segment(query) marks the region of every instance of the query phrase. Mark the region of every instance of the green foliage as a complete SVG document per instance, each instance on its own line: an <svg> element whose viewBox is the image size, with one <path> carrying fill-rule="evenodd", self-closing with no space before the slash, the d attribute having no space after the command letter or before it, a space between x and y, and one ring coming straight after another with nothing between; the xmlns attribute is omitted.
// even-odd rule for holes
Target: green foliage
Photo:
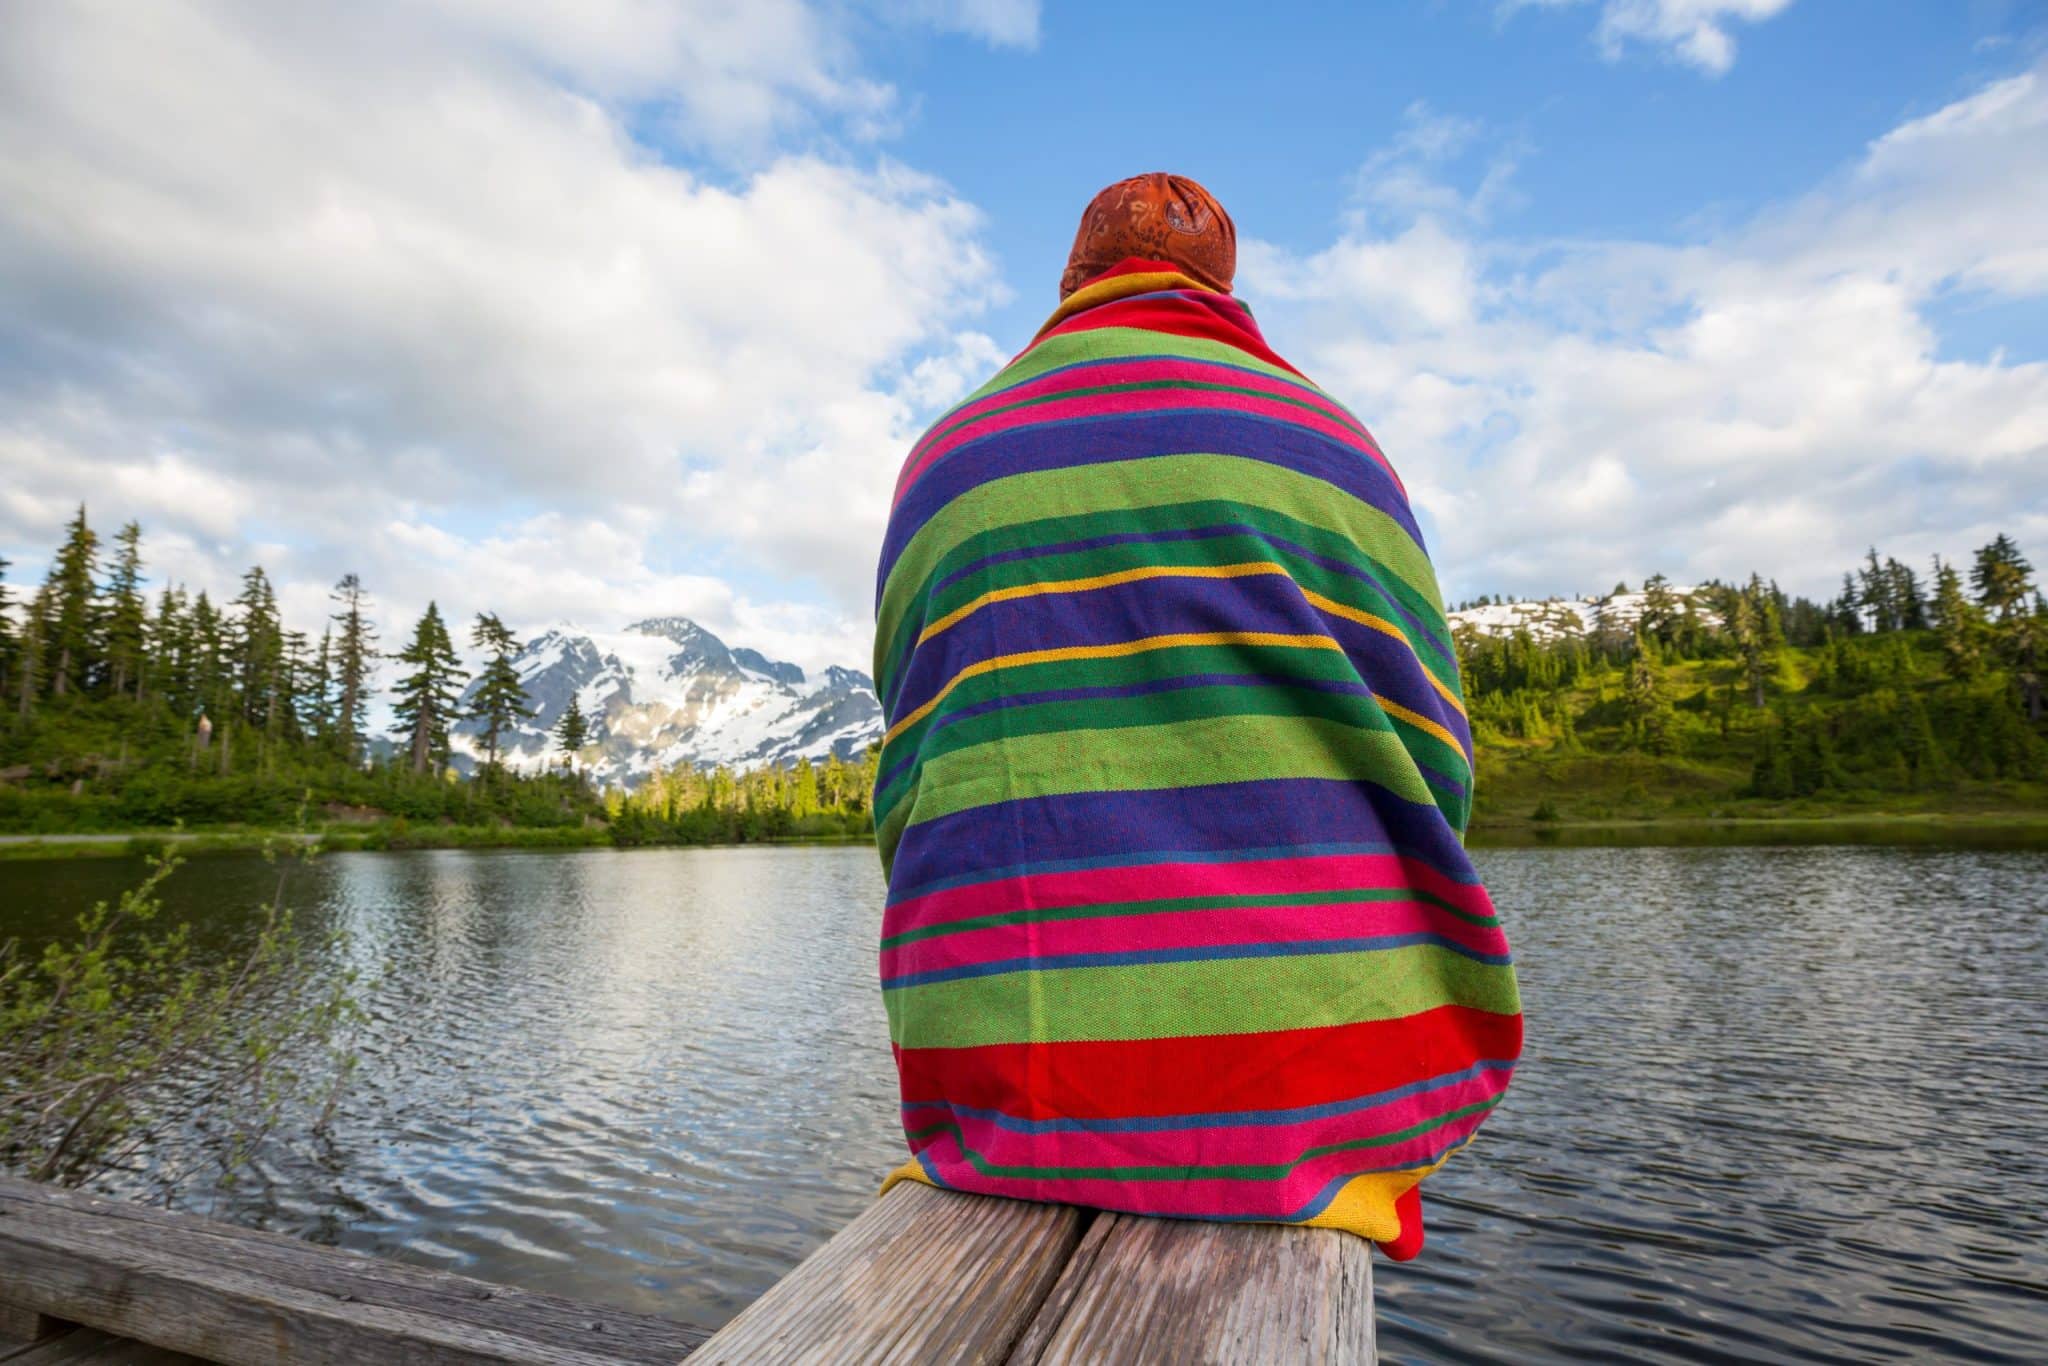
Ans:
<svg viewBox="0 0 2048 1366"><path fill-rule="evenodd" d="M1781 816L1836 809L2048 811L2048 734L2044 734L2042 666L2048 659L2048 604L2035 592L2017 548L2003 538L1979 554L1980 578L2006 587L1972 602L1956 567L1936 562L1929 596L1917 576L1873 552L1835 604L1786 599L1776 586L1754 576L1743 586L1709 585L1685 601L1652 578L1633 635L1609 629L1540 641L1523 632L1503 639L1460 629L1455 640L1478 754L1478 819L1555 821L1730 816L1743 812ZM1695 633L1682 624L1693 599L1710 605Z"/></svg>
<svg viewBox="0 0 2048 1366"><path fill-rule="evenodd" d="M589 733L588 724L581 710L579 698L572 693L566 708L553 733L566 758L566 762L573 764L577 755L587 741Z"/></svg>
<svg viewBox="0 0 2048 1366"><path fill-rule="evenodd" d="M856 765L832 756L816 766L806 759L791 767L769 765L742 773L723 767L706 772L685 768L657 771L633 793L611 793L606 804L615 842L623 846L650 843L735 843L794 838L859 838L873 833L869 804L879 760L880 746L870 746Z"/></svg>
<svg viewBox="0 0 2048 1366"><path fill-rule="evenodd" d="M301 933L283 906L284 874L246 952L223 962L195 952L186 925L163 925L160 891L179 861L152 856L147 876L113 903L100 902L77 918L75 935L30 958L12 940L0 946L0 1166L40 1180L77 1186L127 1166L136 1152L149 1149L151 1178L168 1198L189 1177L208 1170L213 1184L231 1184L265 1136L296 1112L317 1132L356 1063L348 1031L360 1018L351 971L329 972L319 988L306 988L316 961L340 949L339 940Z"/></svg>
<svg viewBox="0 0 2048 1366"><path fill-rule="evenodd" d="M507 730L535 714L512 660L521 647L496 614L480 613L472 630L471 643L486 652L486 662L479 673L470 715L484 723L485 767L488 776L497 776L499 740Z"/></svg>
<svg viewBox="0 0 2048 1366"><path fill-rule="evenodd" d="M392 708L397 721L392 733L405 741L410 764L417 775L445 766L449 752L449 726L459 718L458 700L466 677L436 605L430 601L407 646L393 657L412 669L397 684Z"/></svg>

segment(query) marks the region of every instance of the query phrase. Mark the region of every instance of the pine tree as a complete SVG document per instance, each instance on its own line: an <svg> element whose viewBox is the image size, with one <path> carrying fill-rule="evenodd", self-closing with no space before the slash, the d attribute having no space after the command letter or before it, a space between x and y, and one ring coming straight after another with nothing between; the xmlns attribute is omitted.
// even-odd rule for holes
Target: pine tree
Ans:
<svg viewBox="0 0 2048 1366"><path fill-rule="evenodd" d="M235 676L229 638L229 626L223 614L214 608L207 593L203 589L194 601L190 617L190 627L195 726L202 717L212 726L218 771L224 774L231 772L235 708Z"/></svg>
<svg viewBox="0 0 2048 1366"><path fill-rule="evenodd" d="M1984 626L1981 610L1964 595L1960 574L1952 563L1944 563L1937 557L1935 561L1935 590L1931 607L1932 622L1942 649L1946 668L1951 677L1964 682L1974 679L1982 672Z"/></svg>
<svg viewBox="0 0 2048 1366"><path fill-rule="evenodd" d="M54 697L81 690L91 677L97 662L95 655L97 537L87 524L85 506L81 504L53 563L47 584L52 594L43 647L49 673L49 691Z"/></svg>
<svg viewBox="0 0 2048 1366"><path fill-rule="evenodd" d="M110 691L117 697L132 694L140 701L143 691L147 618L147 606L142 590L141 527L132 519L117 533L115 561L104 591L104 643Z"/></svg>
<svg viewBox="0 0 2048 1366"><path fill-rule="evenodd" d="M469 715L484 724L485 772L496 773L501 735L534 714L512 657L522 648L499 618L493 613L479 613L472 631L471 644L487 654L477 678Z"/></svg>
<svg viewBox="0 0 2048 1366"><path fill-rule="evenodd" d="M1852 575L1844 573L1842 593L1829 605L1828 619L1844 636L1851 636L1862 633L1864 626L1861 608L1861 596Z"/></svg>
<svg viewBox="0 0 2048 1366"><path fill-rule="evenodd" d="M333 655L331 625L324 628L318 649L313 659L307 680L301 694L302 701L301 720L304 731L311 738L324 742L330 740L333 734Z"/></svg>
<svg viewBox="0 0 2048 1366"><path fill-rule="evenodd" d="M1905 630L1925 630L1929 624L1927 606L1918 577L1910 567L1896 560L1887 558L1886 573L1889 585L1889 595L1899 618L1899 628Z"/></svg>
<svg viewBox="0 0 2048 1366"><path fill-rule="evenodd" d="M279 682L284 642L274 591L261 567L251 567L242 578L242 588L233 605L237 612L231 635L235 687L240 699L240 714L250 725L274 733L281 706Z"/></svg>
<svg viewBox="0 0 2048 1366"><path fill-rule="evenodd" d="M2030 722L2039 722L2043 714L2043 662L2048 659L2048 603L2036 592L2029 610L2014 614L2006 623L2001 633L2001 646L2011 668L2014 682L2020 693L2021 707Z"/></svg>
<svg viewBox="0 0 2048 1366"><path fill-rule="evenodd" d="M306 712L308 694L313 686L315 667L308 638L302 630L285 630L283 636L276 704L272 718L272 731L295 742L308 734Z"/></svg>
<svg viewBox="0 0 2048 1366"><path fill-rule="evenodd" d="M1891 585L1873 545L1868 551L1865 567L1858 571L1858 604L1868 618L1872 632L1884 632L1898 629L1898 616L1890 594Z"/></svg>
<svg viewBox="0 0 2048 1366"><path fill-rule="evenodd" d="M391 733L407 741L409 762L413 772L423 774L446 763L449 749L448 725L459 716L458 699L465 676L436 604L430 602L408 645L392 657L412 670L397 685L393 710L398 722Z"/></svg>
<svg viewBox="0 0 2048 1366"><path fill-rule="evenodd" d="M53 614L53 593L47 581L30 602L21 629L14 662L16 678L17 714L25 719L32 715L43 685L47 660L47 641L50 621Z"/></svg>
<svg viewBox="0 0 2048 1366"><path fill-rule="evenodd" d="M0 698L8 697L8 687L19 645L17 634L9 609L9 591L5 583L5 572L11 562L0 556Z"/></svg>
<svg viewBox="0 0 2048 1366"><path fill-rule="evenodd" d="M567 707L555 728L554 736L564 753L566 762L573 770L576 756L588 739L588 724L581 710L578 696L572 693Z"/></svg>
<svg viewBox="0 0 2048 1366"><path fill-rule="evenodd" d="M333 660L336 693L333 729L341 756L352 765L360 759L360 747L365 730L372 671L377 657L375 628L368 618L369 597L356 574L348 573L337 584L331 598L342 606L330 619L340 627Z"/></svg>
<svg viewBox="0 0 2048 1366"><path fill-rule="evenodd" d="M146 638L147 667L159 695L165 698L174 713L187 716L193 703L192 674L193 654L187 601L183 588L167 585L160 594L156 611L149 623Z"/></svg>
<svg viewBox="0 0 2048 1366"><path fill-rule="evenodd" d="M1971 578L1980 605L1988 616L2003 624L2015 611L2024 611L2028 595L2032 591L2031 566L2021 555L2015 543L2006 535L2000 534L1994 541L1977 552Z"/></svg>
<svg viewBox="0 0 2048 1366"><path fill-rule="evenodd" d="M1752 706L1760 710L1765 704L1764 634L1752 596L1741 589L1728 589L1723 615L1730 643L1734 645L1741 663L1741 672L1750 693Z"/></svg>

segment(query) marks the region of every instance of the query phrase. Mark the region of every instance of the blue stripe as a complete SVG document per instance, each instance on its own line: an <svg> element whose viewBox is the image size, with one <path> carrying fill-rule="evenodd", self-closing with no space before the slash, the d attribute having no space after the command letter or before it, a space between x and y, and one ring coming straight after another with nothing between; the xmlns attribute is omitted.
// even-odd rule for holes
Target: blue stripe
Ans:
<svg viewBox="0 0 2048 1366"><path fill-rule="evenodd" d="M1249 536L1357 582L1371 586L1402 621L1433 649L1435 665L1454 676L1457 670L1456 655L1448 639L1409 609L1378 575L1358 565L1318 553L1305 546L1248 524L1222 523L1202 527L1104 535L1060 543L1019 547L983 556L942 577L926 591L925 608L945 590L969 575L1005 563L1129 544L1152 544L1191 541L1234 535ZM899 633L902 643L881 687L885 706L892 713L908 676L901 663L913 650L927 619L919 618L914 624L907 619Z"/></svg>
<svg viewBox="0 0 2048 1366"><path fill-rule="evenodd" d="M1464 752L1467 721L1433 686L1407 640L1340 617L1330 617L1308 601L1295 581L1283 574L1264 573L1229 579L1179 576L1135 580L1077 591L990 602L976 610L971 631L964 623L916 650L903 670L888 722L892 726L940 693L965 668L1000 653L1009 655L1042 650L1123 645L1137 639L1217 631L1325 637L1340 647L1358 678L1377 684L1374 693L1396 699L1450 731L1455 747ZM1384 729L1375 712L1359 713L1363 725ZM1163 674L1171 664L1149 666Z"/></svg>
<svg viewBox="0 0 2048 1366"><path fill-rule="evenodd" d="M1438 947L1487 966L1511 966L1511 954L1487 954L1435 933L1418 932L1337 940L1195 946L1166 949L1045 956L1038 955L986 962L884 978L881 984L884 991L1013 973L1241 959L1313 956L1388 950L1421 945Z"/></svg>
<svg viewBox="0 0 2048 1366"><path fill-rule="evenodd" d="M1028 473L1194 453L1222 454L1269 464L1322 480L1391 517L1425 554L1425 543L1397 481L1362 442L1346 443L1324 433L1278 419L1214 409L1186 409L1065 419L991 433L958 446L921 475L893 511L878 570L877 598L905 547L930 518L948 503L990 480Z"/></svg>
<svg viewBox="0 0 2048 1366"><path fill-rule="evenodd" d="M987 1121L999 1128L1029 1134L1072 1133L1154 1133L1198 1129L1285 1126L1367 1110L1433 1090L1447 1088L1495 1072L1514 1070L1516 1059L1483 1059L1464 1069L1351 1099L1310 1106L1263 1110L1201 1113L1112 1119L1024 1119L997 1110L961 1105L949 1101L903 1102L904 1112L940 1108L956 1115Z"/></svg>
<svg viewBox="0 0 2048 1366"><path fill-rule="evenodd" d="M1405 852L1388 843L1329 843L1253 849L1165 849L1083 858L1038 861L989 870L980 870L896 891L887 898L888 905L941 891L1025 875L1041 875L1122 866L1136 867L1162 863L1255 862L1304 857L1352 854L1400 854Z"/></svg>
<svg viewBox="0 0 2048 1366"><path fill-rule="evenodd" d="M1105 858L1110 865L1132 861L1142 851L1214 851L1224 861L1241 856L1235 851L1330 845L1378 844L1414 858L1456 883L1479 883L1461 843L1434 802L1413 802L1364 779L1281 778L1150 790L1064 793L977 806L918 824L906 830L890 865L892 900L899 900L964 874L970 882L989 878L989 869L1030 863L1054 851L1069 859Z"/></svg>

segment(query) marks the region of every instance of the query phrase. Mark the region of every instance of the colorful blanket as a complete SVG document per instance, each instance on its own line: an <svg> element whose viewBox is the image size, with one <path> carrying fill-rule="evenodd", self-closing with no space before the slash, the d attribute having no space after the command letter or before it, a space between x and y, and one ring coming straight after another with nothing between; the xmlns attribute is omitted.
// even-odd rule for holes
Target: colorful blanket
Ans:
<svg viewBox="0 0 2048 1366"><path fill-rule="evenodd" d="M1460 843L1472 796L1471 744L1445 612L1402 485L1362 424L1268 348L1245 306L1156 262L1129 261L1071 295L1028 349L921 438L904 465L880 565L875 673L888 724L873 802L889 890L879 962L913 1160L889 1179L1153 1215L1334 1225L1411 1255L1421 1238L1416 1183L1472 1136L1503 1095L1520 1048L1521 1018L1507 940Z"/></svg>

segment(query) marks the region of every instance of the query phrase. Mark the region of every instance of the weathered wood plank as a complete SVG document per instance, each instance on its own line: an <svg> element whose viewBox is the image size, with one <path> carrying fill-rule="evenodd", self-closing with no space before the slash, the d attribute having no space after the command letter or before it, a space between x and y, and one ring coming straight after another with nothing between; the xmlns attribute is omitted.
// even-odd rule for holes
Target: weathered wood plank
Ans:
<svg viewBox="0 0 2048 1366"><path fill-rule="evenodd" d="M705 1337L701 1331L653 1317L586 1305L157 1210L0 1178L0 1284L14 1304L223 1362L340 1362L401 1357L422 1362L675 1362Z"/></svg>
<svg viewBox="0 0 2048 1366"><path fill-rule="evenodd" d="M1035 1363L1040 1359L1058 1328L1089 1278L1115 1221L1110 1215L1084 1210L1086 1225L1082 1237L1061 1271L1057 1280L1014 1345L1008 1361L1014 1363Z"/></svg>
<svg viewBox="0 0 2048 1366"><path fill-rule="evenodd" d="M1098 1250L1065 1304L1047 1301L1045 1324L1034 1323L1019 1340L1018 1366L1058 1363L1321 1363L1327 1366L1368 1366L1374 1359L1370 1245L1360 1238L1326 1229L1163 1220L1105 1214L1097 1218Z"/></svg>
<svg viewBox="0 0 2048 1366"><path fill-rule="evenodd" d="M897 1186L702 1346L691 1364L774 1362L1003 1362L1079 1241L1082 1212L1070 1207L965 1195L906 1182Z"/></svg>

